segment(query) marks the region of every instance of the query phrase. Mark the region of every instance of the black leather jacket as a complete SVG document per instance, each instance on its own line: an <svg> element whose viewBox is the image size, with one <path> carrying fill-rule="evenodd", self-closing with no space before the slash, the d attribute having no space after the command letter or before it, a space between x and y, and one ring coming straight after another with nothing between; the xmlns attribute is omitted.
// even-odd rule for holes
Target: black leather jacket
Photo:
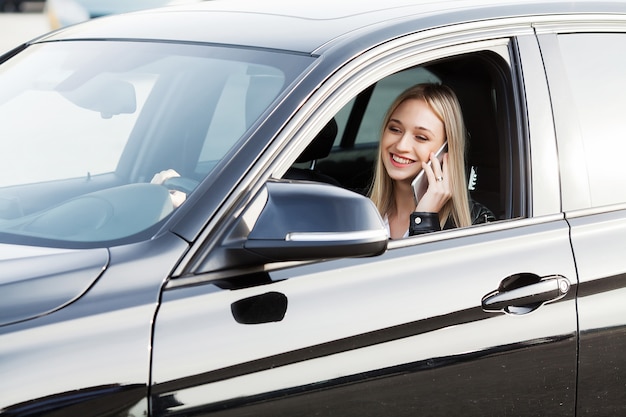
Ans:
<svg viewBox="0 0 626 417"><path fill-rule="evenodd" d="M409 235L412 236L441 230L438 213L426 212L413 212L410 217ZM470 199L470 214L473 225L491 222L496 220L495 215L485 206ZM450 229L456 227L452 219L448 219L443 229Z"/></svg>

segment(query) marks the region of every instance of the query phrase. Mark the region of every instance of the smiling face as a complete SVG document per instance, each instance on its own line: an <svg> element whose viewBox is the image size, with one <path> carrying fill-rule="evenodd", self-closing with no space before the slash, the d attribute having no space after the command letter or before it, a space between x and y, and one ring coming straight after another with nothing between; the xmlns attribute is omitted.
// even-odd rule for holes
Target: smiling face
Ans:
<svg viewBox="0 0 626 417"><path fill-rule="evenodd" d="M387 172L392 180L410 182L422 170L421 161L427 162L431 152L436 152L443 144L445 140L445 129L443 123L424 100L418 99L409 99L402 102L393 112L384 130L381 143L382 161Z"/></svg>

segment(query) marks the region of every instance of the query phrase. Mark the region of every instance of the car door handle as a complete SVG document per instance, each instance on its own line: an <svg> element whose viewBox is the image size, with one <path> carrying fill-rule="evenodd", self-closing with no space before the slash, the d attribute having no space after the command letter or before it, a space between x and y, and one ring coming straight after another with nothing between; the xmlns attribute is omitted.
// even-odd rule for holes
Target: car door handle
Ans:
<svg viewBox="0 0 626 417"><path fill-rule="evenodd" d="M251 325L275 322L279 322L283 320L287 311L288 305L288 300L286 296L279 292L270 292L249 297L232 303L231 307L231 311L234 318L238 323Z"/></svg>
<svg viewBox="0 0 626 417"><path fill-rule="evenodd" d="M553 275L544 277L540 277L534 274L524 273L512 275L503 280L499 288L495 291L484 296L482 300L482 307L485 312L503 312L511 314L525 314L535 310L544 304L555 301L565 296L568 292L571 286L570 282L567 278L560 275Z"/></svg>

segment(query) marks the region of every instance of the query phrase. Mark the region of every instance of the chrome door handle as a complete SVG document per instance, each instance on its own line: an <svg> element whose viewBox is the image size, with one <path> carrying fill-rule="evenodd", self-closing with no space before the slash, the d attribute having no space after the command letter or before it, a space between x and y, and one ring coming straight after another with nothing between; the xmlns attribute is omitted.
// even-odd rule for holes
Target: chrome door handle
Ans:
<svg viewBox="0 0 626 417"><path fill-rule="evenodd" d="M542 277L532 274L525 273L511 276L502 281L499 289L483 297L482 302L482 307L485 312L503 312L511 314L524 314L533 311L546 303L555 301L565 296L568 292L571 286L570 282L567 278L560 275L554 275Z"/></svg>

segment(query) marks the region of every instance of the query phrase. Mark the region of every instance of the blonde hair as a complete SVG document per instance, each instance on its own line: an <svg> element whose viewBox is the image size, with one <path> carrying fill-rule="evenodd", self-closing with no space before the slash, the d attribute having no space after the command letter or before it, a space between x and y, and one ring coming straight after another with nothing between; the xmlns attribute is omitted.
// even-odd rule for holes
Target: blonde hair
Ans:
<svg viewBox="0 0 626 417"><path fill-rule="evenodd" d="M445 138L448 142L448 168L452 193L452 197L439 212L440 225L442 229L450 217L456 227L463 227L471 225L469 202L465 169L465 143L466 133L460 105L455 94L449 87L438 84L418 84L406 90L397 97L388 110L382 125L381 136L388 124L391 116L400 104L407 100L416 99L425 101L444 125ZM375 168L374 180L370 190L370 197L377 207L382 216L388 216L396 211L395 202L393 198L393 181L389 176L382 162L382 150L379 144L378 156Z"/></svg>

